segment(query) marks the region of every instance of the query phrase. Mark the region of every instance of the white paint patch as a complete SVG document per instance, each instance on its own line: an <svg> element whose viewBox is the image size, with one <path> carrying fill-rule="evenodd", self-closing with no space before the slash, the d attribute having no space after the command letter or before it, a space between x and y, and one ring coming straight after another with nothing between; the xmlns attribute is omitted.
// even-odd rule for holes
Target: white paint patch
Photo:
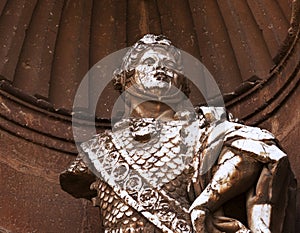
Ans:
<svg viewBox="0 0 300 233"><path fill-rule="evenodd" d="M258 156L257 159L263 162L274 161L279 161L279 160L287 155L282 151L275 145L268 145L265 143L261 141L257 141L249 139L239 139L232 142L232 146L238 149L252 153L256 154Z"/></svg>

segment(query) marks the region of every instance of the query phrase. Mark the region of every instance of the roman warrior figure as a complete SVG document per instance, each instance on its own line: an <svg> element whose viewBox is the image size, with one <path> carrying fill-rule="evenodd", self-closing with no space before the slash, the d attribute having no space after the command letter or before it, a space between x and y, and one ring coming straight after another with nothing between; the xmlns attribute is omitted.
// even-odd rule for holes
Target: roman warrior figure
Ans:
<svg viewBox="0 0 300 233"><path fill-rule="evenodd" d="M288 158L272 134L264 129L244 125L233 119L222 106L202 106L194 107L188 104L189 83L184 71L181 51L173 46L169 40L162 36L144 35L126 54L119 70L114 73L114 85L124 96L126 107L126 115L113 124L112 129L96 135L91 139L81 144L78 156L68 169L60 175L61 188L76 197L90 199L100 210L100 218L106 232L174 232L178 233L189 232L206 233L229 232L262 232L267 233L294 232L293 218L295 198L295 180L290 168Z"/></svg>

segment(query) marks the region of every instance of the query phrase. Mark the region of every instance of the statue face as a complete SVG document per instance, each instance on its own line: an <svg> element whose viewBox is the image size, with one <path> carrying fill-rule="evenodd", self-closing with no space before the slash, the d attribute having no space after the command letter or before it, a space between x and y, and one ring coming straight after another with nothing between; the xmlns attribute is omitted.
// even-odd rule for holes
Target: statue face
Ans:
<svg viewBox="0 0 300 233"><path fill-rule="evenodd" d="M142 54L138 60L137 66L135 67L134 82L139 87L137 88L152 95L159 96L163 95L164 96L173 94L171 90L171 86L173 85L177 87L178 81L177 66L175 57L164 47L155 46L148 49Z"/></svg>

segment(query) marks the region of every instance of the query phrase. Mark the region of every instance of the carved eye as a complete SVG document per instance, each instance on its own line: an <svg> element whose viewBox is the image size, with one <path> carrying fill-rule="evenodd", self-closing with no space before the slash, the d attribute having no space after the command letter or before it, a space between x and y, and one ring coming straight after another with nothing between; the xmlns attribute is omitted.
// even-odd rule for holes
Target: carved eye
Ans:
<svg viewBox="0 0 300 233"><path fill-rule="evenodd" d="M143 64L148 65L152 65L156 62L155 61L153 58L150 57L146 58L143 62Z"/></svg>
<svg viewBox="0 0 300 233"><path fill-rule="evenodd" d="M176 63L174 61L170 60L165 60L164 63L165 66L169 68L175 68L176 67Z"/></svg>

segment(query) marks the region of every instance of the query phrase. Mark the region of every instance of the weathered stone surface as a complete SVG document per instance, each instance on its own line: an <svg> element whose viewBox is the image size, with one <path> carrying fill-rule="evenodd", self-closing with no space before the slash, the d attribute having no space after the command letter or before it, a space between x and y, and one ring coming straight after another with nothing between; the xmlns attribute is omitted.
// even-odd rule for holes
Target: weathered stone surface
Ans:
<svg viewBox="0 0 300 233"><path fill-rule="evenodd" d="M291 163L292 169L294 171L296 178L298 182L297 201L297 207L296 228L299 232L300 228L300 190L299 186L300 176L300 155L299 157L300 150L300 146L299 142L300 138L300 106L299 102L300 96L300 86L298 85L295 89L292 95L283 103L275 114L265 122L261 124L261 127L267 128L273 132L281 143L283 148L288 155Z"/></svg>
<svg viewBox="0 0 300 233"><path fill-rule="evenodd" d="M61 190L58 178L59 174L73 157L42 147L11 135L1 130L0 133L0 143L1 147L0 154L0 174L1 178L0 183L0 229L11 233L32 232L99 232L101 228L99 217L98 210L92 206L90 202L86 200L75 199Z"/></svg>
<svg viewBox="0 0 300 233"><path fill-rule="evenodd" d="M83 74L100 59L112 52L130 45L145 33L149 32L167 35L179 47L188 51L198 57L210 70L223 91L227 93L229 109L239 117L246 118L246 123L255 124L268 129L278 137L289 156L293 170L298 180L300 179L299 156L300 98L299 81L299 40L294 40L299 34L299 0L288 0L266 1L262 4L254 1L247 1L250 7L245 7L245 2L236 2L230 6L231 1L191 0L187 2L178 1L179 5L165 1L134 1L116 6L116 1L53 1L28 1L11 0L0 2L0 46L0 79L4 79L5 85L0 83L1 94L0 101L0 231L17 232L100 232L97 208L92 208L90 203L72 198L61 190L58 183L58 175L74 157L76 149L72 141L71 113L72 97ZM99 106L99 116L104 117L99 124L102 129L109 125L110 109L118 94L109 87L103 94ZM298 194L297 228L300 232L300 188ZM192 103L199 103L199 96L192 87ZM272 73L272 83L262 86L262 82L270 79ZM69 43L67 49L70 53L64 55L64 43ZM244 80L249 80L237 90L235 89ZM7 84L11 85L11 89L3 87ZM296 11L292 15L292 5ZM66 104L61 96L67 98ZM133 14L138 8L139 14ZM243 15L237 14L243 9Z"/></svg>

